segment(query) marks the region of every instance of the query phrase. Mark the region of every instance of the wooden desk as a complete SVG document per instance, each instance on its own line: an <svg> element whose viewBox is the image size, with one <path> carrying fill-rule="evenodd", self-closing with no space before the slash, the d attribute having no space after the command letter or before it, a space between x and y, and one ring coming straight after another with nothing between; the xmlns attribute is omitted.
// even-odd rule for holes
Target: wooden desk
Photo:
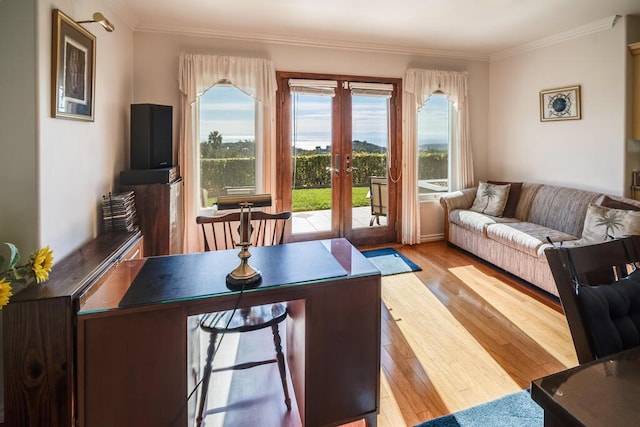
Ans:
<svg viewBox="0 0 640 427"><path fill-rule="evenodd" d="M545 411L545 427L561 426L565 427L580 426L596 427L601 426L625 426L638 425L640 417L640 346L609 357L597 360L533 381L531 387L531 396Z"/></svg>
<svg viewBox="0 0 640 427"><path fill-rule="evenodd" d="M186 398L190 390L187 373L188 359L188 317L202 313L232 309L239 296L226 288L224 277L238 263L236 250L196 254L155 257L121 263L105 282L80 308L78 315L78 411L80 426L135 426L139 425L184 426L192 424ZM263 272L263 283L259 288L247 291L241 297L240 307L287 300L290 313L287 325L287 362L303 424L307 426L336 425L363 418L375 426L379 403L381 308L380 273L346 239L334 239L251 249L250 263Z"/></svg>

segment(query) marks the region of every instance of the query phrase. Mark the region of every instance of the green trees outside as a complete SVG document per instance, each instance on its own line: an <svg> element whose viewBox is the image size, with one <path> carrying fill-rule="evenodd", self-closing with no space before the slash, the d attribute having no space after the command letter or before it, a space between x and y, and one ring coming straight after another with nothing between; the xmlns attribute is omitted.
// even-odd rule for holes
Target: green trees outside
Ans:
<svg viewBox="0 0 640 427"><path fill-rule="evenodd" d="M202 142L200 147L201 161L201 186L208 191L209 196L225 194L225 187L250 187L255 185L255 142L246 140L230 143L222 143L222 136L217 130L209 133L208 139ZM298 150L294 162L293 189L327 188L331 187L331 154L325 150ZM370 176L386 176L387 154L383 148L365 141L355 141L352 157L354 187L368 187ZM419 153L418 160L419 179L430 179L436 177L447 178L448 157L446 152L432 150Z"/></svg>

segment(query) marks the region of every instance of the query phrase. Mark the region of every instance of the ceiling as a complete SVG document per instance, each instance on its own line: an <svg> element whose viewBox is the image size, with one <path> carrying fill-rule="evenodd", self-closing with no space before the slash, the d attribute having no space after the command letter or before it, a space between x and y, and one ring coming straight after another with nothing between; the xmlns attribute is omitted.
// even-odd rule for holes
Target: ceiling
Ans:
<svg viewBox="0 0 640 427"><path fill-rule="evenodd" d="M640 0L300 0L110 0L120 17L136 31L154 31L268 41L280 43L310 45L325 45L349 48L434 54L449 56L485 57L559 34L574 31L578 32L607 20L612 24L614 15L640 15Z"/></svg>

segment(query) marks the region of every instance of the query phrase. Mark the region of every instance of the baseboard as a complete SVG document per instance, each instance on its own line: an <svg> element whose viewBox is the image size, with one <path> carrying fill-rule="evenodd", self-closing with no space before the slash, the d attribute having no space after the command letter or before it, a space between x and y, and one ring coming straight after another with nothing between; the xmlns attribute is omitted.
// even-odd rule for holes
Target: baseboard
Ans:
<svg viewBox="0 0 640 427"><path fill-rule="evenodd" d="M420 243L430 242L435 241L444 240L444 233L436 233L438 234L422 235L420 237Z"/></svg>

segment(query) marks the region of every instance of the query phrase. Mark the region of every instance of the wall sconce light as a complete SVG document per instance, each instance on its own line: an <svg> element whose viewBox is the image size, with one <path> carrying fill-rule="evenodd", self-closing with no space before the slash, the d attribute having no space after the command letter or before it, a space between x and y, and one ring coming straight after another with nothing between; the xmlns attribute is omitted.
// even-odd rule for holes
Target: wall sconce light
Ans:
<svg viewBox="0 0 640 427"><path fill-rule="evenodd" d="M114 25L101 13L96 11L93 15L93 20L77 21L78 24L87 23L98 23L103 26L104 29L108 32L113 32L115 29Z"/></svg>

